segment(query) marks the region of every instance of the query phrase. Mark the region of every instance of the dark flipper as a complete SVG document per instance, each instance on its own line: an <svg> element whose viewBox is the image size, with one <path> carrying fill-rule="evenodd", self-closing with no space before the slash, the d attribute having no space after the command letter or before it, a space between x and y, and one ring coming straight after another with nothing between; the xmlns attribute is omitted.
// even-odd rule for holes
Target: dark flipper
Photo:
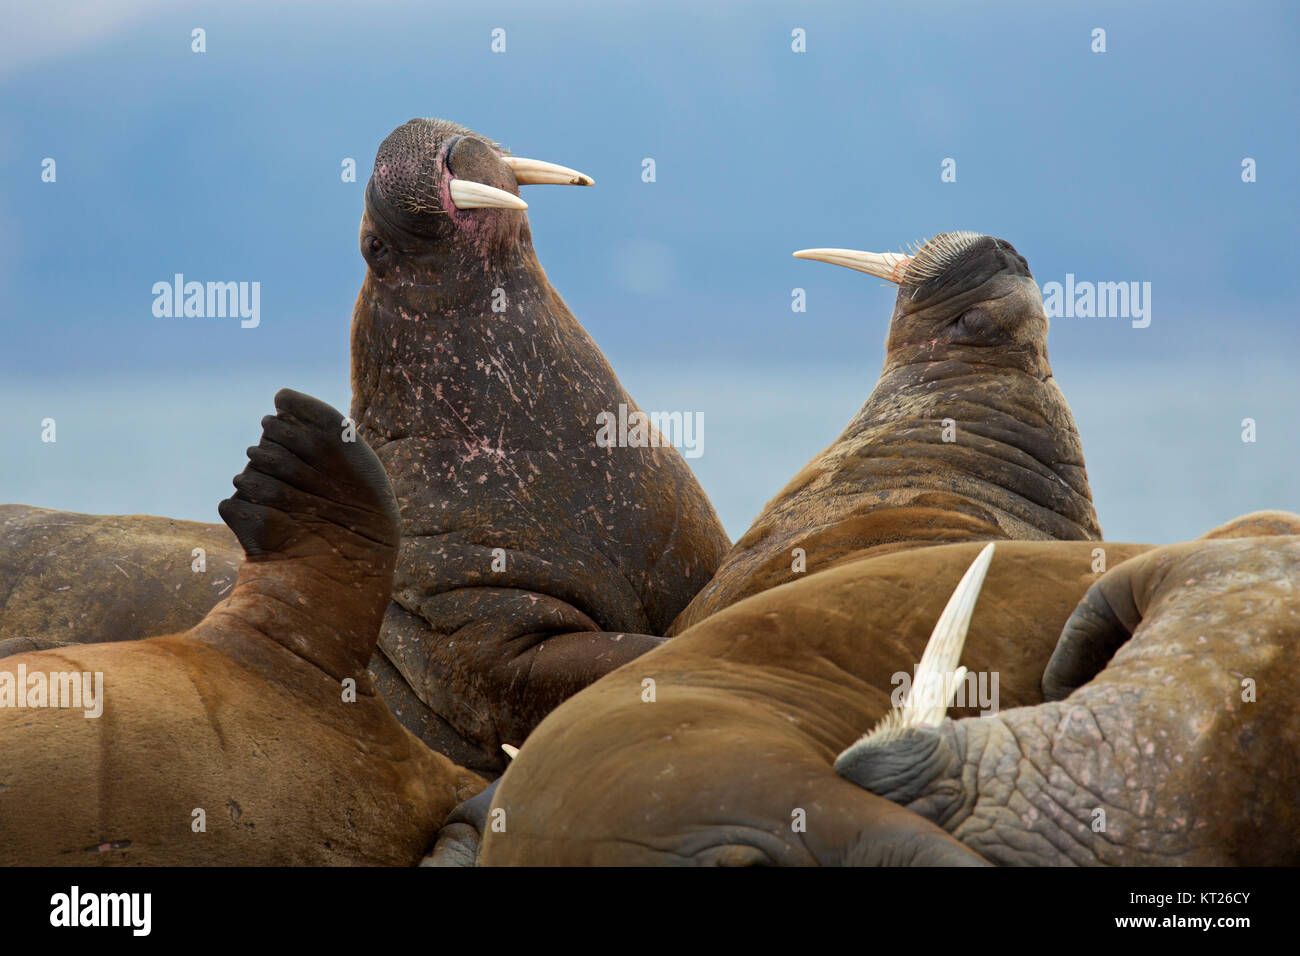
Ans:
<svg viewBox="0 0 1300 956"><path fill-rule="evenodd" d="M420 866L441 867L470 867L475 865L483 834L488 825L490 807L500 781L496 780L480 793L456 807L446 819L431 853L421 862Z"/></svg>
<svg viewBox="0 0 1300 956"><path fill-rule="evenodd" d="M278 414L264 418L260 444L248 449L249 464L234 480L237 492L219 505L219 512L248 554L231 597L216 607L200 627L207 626L214 616L233 616L270 635L297 655L338 678L361 675L371 658L390 595L400 533L396 500L389 481L377 457L334 408L309 396L283 388L274 398Z"/></svg>
<svg viewBox="0 0 1300 956"><path fill-rule="evenodd" d="M348 530L356 539L343 553L347 557L369 545L389 549L395 548L400 537L397 506L390 483L377 457L365 442L344 428L344 416L321 400L284 388L275 395L277 415L262 418L263 434L259 444L248 449L249 465L234 480L237 493L219 504L218 512L240 541L250 559L319 553L311 542L313 525L326 524Z"/></svg>

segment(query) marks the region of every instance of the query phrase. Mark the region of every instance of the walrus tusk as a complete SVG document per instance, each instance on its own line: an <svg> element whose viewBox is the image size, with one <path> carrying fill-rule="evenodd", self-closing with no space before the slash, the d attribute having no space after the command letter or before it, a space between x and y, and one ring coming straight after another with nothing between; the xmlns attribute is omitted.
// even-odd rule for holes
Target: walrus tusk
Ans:
<svg viewBox="0 0 1300 956"><path fill-rule="evenodd" d="M934 629L916 669L913 686L903 705L903 726L922 725L936 725L942 721L965 674L965 668L958 666L977 598L994 552L995 545L991 543L984 547L966 572L951 596ZM942 687L941 683L951 672L952 682L940 692L927 694L928 687Z"/></svg>
<svg viewBox="0 0 1300 956"><path fill-rule="evenodd" d="M874 253L849 249L827 248L797 250L792 256L798 258L825 262L861 271L895 283L900 283L912 257L896 253Z"/></svg>
<svg viewBox="0 0 1300 956"><path fill-rule="evenodd" d="M501 160L512 169L519 185L550 184L588 186L594 185L594 180L585 174L565 166L528 158L509 156L504 156Z"/></svg>
<svg viewBox="0 0 1300 956"><path fill-rule="evenodd" d="M525 210L529 207L523 200L507 191L469 180L452 179L449 185L450 197L458 209L481 208L501 208L519 210Z"/></svg>
<svg viewBox="0 0 1300 956"><path fill-rule="evenodd" d="M512 761L515 758L519 752L519 748L513 746L508 744L502 744L501 748Z"/></svg>
<svg viewBox="0 0 1300 956"><path fill-rule="evenodd" d="M900 731L915 726L937 726L942 722L958 688L964 680L967 671L959 663L976 601L996 546L991 543L984 547L960 580L937 622L915 671L912 685L902 705L891 710L858 744L885 743Z"/></svg>

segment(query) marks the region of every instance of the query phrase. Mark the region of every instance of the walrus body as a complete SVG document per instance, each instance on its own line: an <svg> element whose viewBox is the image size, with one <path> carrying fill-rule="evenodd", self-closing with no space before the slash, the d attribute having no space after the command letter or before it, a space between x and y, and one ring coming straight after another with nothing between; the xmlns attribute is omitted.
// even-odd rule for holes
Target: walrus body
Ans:
<svg viewBox="0 0 1300 956"><path fill-rule="evenodd" d="M682 456L651 429L641 433L655 445L609 448L598 442L602 413L634 420L639 410L546 278L533 249L517 186L541 182L591 184L576 171L510 156L465 128L437 120L413 120L382 144L367 194L361 238L368 269L352 322L353 418L385 463L400 500L404 535L393 599L370 673L403 724L451 759L489 774L502 767L501 742L519 741L559 700L659 643L673 619L712 574L730 542ZM13 603L0 620L0 655L69 643L135 638L195 624L221 595L204 590L215 579L187 571L193 547L208 547L210 566L225 567L239 556L223 527L142 517L65 515L14 506L0 559L0 588L11 587ZM48 560L83 574L75 597L64 599L40 570ZM102 549L88 535L125 530L127 538ZM112 568L114 554L134 567Z"/></svg>
<svg viewBox="0 0 1300 956"><path fill-rule="evenodd" d="M378 459L363 443L343 441L342 415L315 399L286 390L276 395L277 415L263 420L264 434L220 513L247 553L232 592L186 633L137 641L88 645L5 657L0 666L0 864L412 864L419 861L449 810L484 786L484 781L430 750L397 723L365 673L389 598L398 540L397 509ZM31 675L102 675L99 717L32 697ZM46 706L15 707L15 690ZM28 674L26 689L16 686L19 673Z"/></svg>
<svg viewBox="0 0 1300 956"><path fill-rule="evenodd" d="M1026 262L1007 241L969 233L947 233L930 240L914 257L889 256L895 270L872 272L900 282L880 379L866 403L835 442L807 464L766 506L672 628L674 634L748 595L842 563L902 548L974 540L1099 540L1102 533L1093 507L1079 435L1068 405L1052 375L1047 355L1048 318ZM845 264L847 250L826 250L839 255L802 255ZM881 260L872 253L851 254Z"/></svg>
<svg viewBox="0 0 1300 956"><path fill-rule="evenodd" d="M233 534L223 525L140 515L90 515L17 505L0 506L0 655L72 644L124 641L189 629L232 590L243 552Z"/></svg>
<svg viewBox="0 0 1300 956"><path fill-rule="evenodd" d="M924 820L834 774L834 757L888 711L899 673L910 675L939 613L980 544L956 544L889 554L858 561L765 591L715 615L568 700L539 725L501 779L491 807L505 811L505 832L485 832L479 861L484 864L851 864L900 862L979 863L979 858ZM1096 575L1095 543L999 542L971 623L963 661L972 673L998 674L997 703L1002 708L1042 701L1039 682L1062 626ZM1144 545L1106 544L1105 558L1114 563L1147 550ZM977 714L984 705L970 700L958 714Z"/></svg>
<svg viewBox="0 0 1300 956"><path fill-rule="evenodd" d="M836 766L845 777L918 812L991 861L1011 865L1300 865L1300 708L1293 690L1300 679L1300 596L1300 536L1237 538L1242 532L1277 522L1238 522L1203 539L1148 552L1111 570L1094 584L1067 623L1042 679L1050 702L1006 711L990 719L945 721L938 727L915 727L881 741L864 740L841 756Z"/></svg>
<svg viewBox="0 0 1300 956"><path fill-rule="evenodd" d="M353 417L392 478L402 512L403 538L394 591L380 646L422 700L461 737L478 747L485 767L501 765L500 743L519 743L550 709L602 675L660 644L670 622L711 575L729 544L715 513L675 447L602 447L597 440L603 416L639 412L598 349L550 286L533 250L527 219L516 206L517 178L499 148L463 127L437 120L411 120L382 143L367 192L360 244L369 269L356 303L352 329ZM504 206L461 209L454 192L464 182L486 187Z"/></svg>

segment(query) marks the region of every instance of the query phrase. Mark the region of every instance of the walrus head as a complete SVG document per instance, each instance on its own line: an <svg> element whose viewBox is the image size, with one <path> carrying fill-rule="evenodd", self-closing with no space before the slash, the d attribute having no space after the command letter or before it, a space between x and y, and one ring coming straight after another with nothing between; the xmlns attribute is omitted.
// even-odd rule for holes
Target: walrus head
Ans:
<svg viewBox="0 0 1300 956"><path fill-rule="evenodd" d="M796 252L795 257L839 264L898 283L899 289L887 339L886 369L917 361L936 361L967 356L982 364L1015 365L1045 378L1051 375L1046 352L1048 321L1040 293L1025 260L1008 241L972 232L940 233L909 255L893 253L880 254L838 249L813 249Z"/></svg>
<svg viewBox="0 0 1300 956"><path fill-rule="evenodd" d="M544 183L592 186L594 180L574 170L554 164L506 155L499 145L463 126L445 120L414 118L396 129L381 143L365 196L366 213L361 232L361 251L372 273L382 276L398 265L461 240L475 247L481 256L503 248L527 235L526 204L518 195L518 186Z"/></svg>

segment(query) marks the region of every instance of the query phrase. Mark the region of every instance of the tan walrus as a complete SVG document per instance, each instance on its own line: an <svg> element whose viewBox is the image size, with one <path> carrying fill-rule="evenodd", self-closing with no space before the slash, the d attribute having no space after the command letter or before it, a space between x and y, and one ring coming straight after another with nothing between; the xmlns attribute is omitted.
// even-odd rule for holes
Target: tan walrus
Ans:
<svg viewBox="0 0 1300 956"><path fill-rule="evenodd" d="M1047 702L981 719L933 720L914 727L903 721L868 735L838 757L839 774L920 814L992 862L1007 865L1300 865L1300 706L1293 691L1300 678L1300 535L1239 538L1263 527L1295 527L1296 516L1250 516L1197 540L1147 552L1112 569L1091 587L1067 622L1042 678Z"/></svg>
<svg viewBox="0 0 1300 956"><path fill-rule="evenodd" d="M897 675L912 675L947 599L982 547L973 543L901 551L865 559L771 589L726 609L570 699L541 723L503 776L487 808L482 794L454 813L431 862L462 863L474 858L473 836L482 833L480 864L658 865L662 864L809 865L979 864L995 839L955 839L929 818L937 798L909 809L858 787L832 769L837 756L891 711L891 695L902 689ZM1165 552L1145 545L1081 542L998 542L975 606L961 661L979 681L997 674L999 717L956 722L976 728L1035 714L1043 699L1040 684L1062 630L1099 574L1098 547L1112 564ZM1161 601L1172 610L1166 630L1195 646L1195 613L1208 593L1229 584L1245 599L1252 574L1267 571L1267 614L1249 630L1256 647L1248 659L1276 694L1280 656L1257 641L1267 630L1294 627L1297 601L1284 598L1278 571L1295 561L1294 537L1205 540L1167 550L1216 558L1203 565L1162 562L1162 566L1211 576L1186 586L1182 574L1169 575ZM988 812L969 823L972 835L991 819L1009 853L1018 846L1017 825L1031 838L1032 823L997 816L991 768L968 798L986 800ZM1270 513L1232 523L1238 527L1300 528L1300 517ZM1205 778L1221 790L1233 773L1231 748L1218 751L1225 763ZM1206 710L1203 717L1224 731L1245 731L1243 722ZM968 697L953 717L976 718L988 704ZM938 795L960 794L960 781L936 780ZM1232 656L1204 663L1206 673L1233 668ZM1114 570L1118 584L1129 582L1132 562ZM1080 669L1058 660L1052 672L1061 676ZM1041 821L1052 812L1046 792L1038 813ZM1232 524L1205 537L1215 539L1231 533ZM1285 700L1274 700L1276 713L1288 711Z"/></svg>
<svg viewBox="0 0 1300 956"><path fill-rule="evenodd" d="M744 597L851 560L908 547L976 540L1100 540L1101 532L1091 497L1079 435L1067 402L1052 375L1047 354L1048 317L1025 259L1007 241L967 231L937 235L911 256L832 249L806 250L795 256L845 265L899 284L886 344L885 363L873 393L839 438L809 463L770 501L669 631L674 634Z"/></svg>
<svg viewBox="0 0 1300 956"><path fill-rule="evenodd" d="M834 757L889 711L899 674L911 675L943 607L982 545L967 543L903 551L857 561L773 588L725 609L568 700L537 727L499 782L491 807L504 811L504 832L484 832L480 863L598 865L718 864L845 865L892 862L906 853L933 864L980 863L979 858L933 824L836 776ZM972 673L998 676L997 703L1003 708L1042 701L1038 683L1061 627L1096 576L1091 542L999 542L982 586L962 660ZM1147 549L1144 545L1107 544L1106 558L1116 562ZM446 862L465 861L470 851L452 853L439 836Z"/></svg>
<svg viewBox="0 0 1300 956"><path fill-rule="evenodd" d="M484 781L430 750L397 723L365 673L390 594L399 537L396 503L382 466L364 442L346 437L341 413L314 398L283 389L230 499L218 510L247 553L233 591L188 632L138 641L98 644L10 656L0 663L0 865L95 864L412 864L418 861L451 808L484 787Z"/></svg>

